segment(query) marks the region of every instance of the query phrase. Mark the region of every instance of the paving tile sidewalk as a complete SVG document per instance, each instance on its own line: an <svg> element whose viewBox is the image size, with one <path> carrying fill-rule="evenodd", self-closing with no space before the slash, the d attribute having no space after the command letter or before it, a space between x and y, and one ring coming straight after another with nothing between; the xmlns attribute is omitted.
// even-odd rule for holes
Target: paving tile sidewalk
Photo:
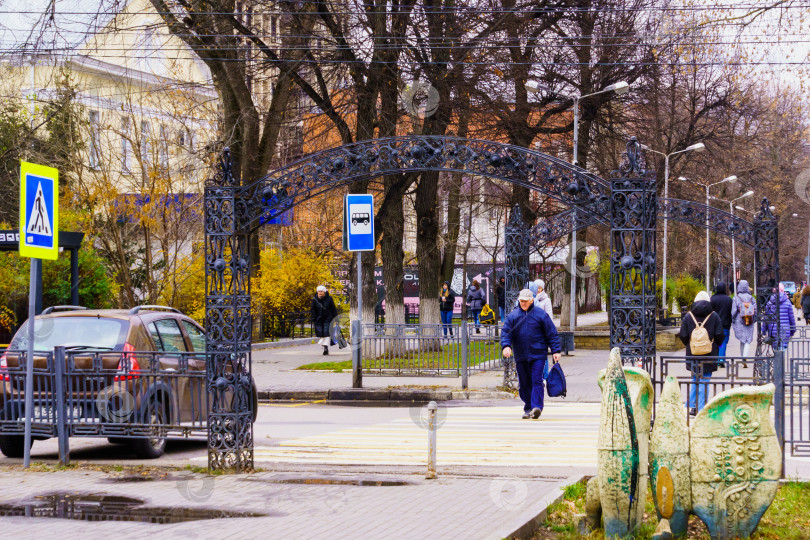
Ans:
<svg viewBox="0 0 810 540"><path fill-rule="evenodd" d="M143 538L158 535L162 538L216 537L223 538L395 538L488 539L508 537L532 521L542 517L548 504L560 497L563 487L580 479L581 473L569 477L514 474L524 472L517 469L501 471L501 475L444 475L435 480L425 480L423 474L415 472L375 473L329 472L285 470L244 475L209 476L183 471L170 472L163 480L158 474L152 481L122 481L127 472L109 473L91 470L64 470L53 472L28 472L5 468L0 481L0 504L23 501L35 501L37 496L59 492L79 494L104 494L142 499L147 506L172 507L180 514L183 508L202 508L267 514L263 517L215 519L163 525L131 522L85 522L76 520L15 517L0 517L4 537L22 537L57 536L62 540L110 534L118 537ZM363 480L371 485L305 484L300 482L326 478L331 482ZM404 485L375 485L378 481Z"/></svg>

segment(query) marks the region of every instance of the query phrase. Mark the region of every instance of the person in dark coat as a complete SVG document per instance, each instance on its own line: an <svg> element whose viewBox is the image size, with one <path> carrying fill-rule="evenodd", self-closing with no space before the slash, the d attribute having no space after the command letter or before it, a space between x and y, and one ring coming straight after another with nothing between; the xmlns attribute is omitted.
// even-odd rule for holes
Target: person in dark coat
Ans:
<svg viewBox="0 0 810 540"><path fill-rule="evenodd" d="M709 360L704 358L719 356L719 348L726 336L721 319L717 313L713 311L711 300L707 292L701 290L696 296L688 314L683 316L679 337L686 347L687 368L692 372L692 380L687 407L690 407L690 414L695 415L706 403L708 383L711 375L719 368L715 358ZM712 343L712 349L709 355L701 356L693 356L691 352L690 340L698 322L705 328Z"/></svg>
<svg viewBox="0 0 810 540"><path fill-rule="evenodd" d="M790 339L796 333L796 324L791 300L785 291L784 286L780 283L778 287L779 323L779 334L777 337L777 329L775 324L771 324L767 325L766 333L773 338L773 349L786 350ZM775 305L777 294L772 295L764 309L765 314L773 315L775 311Z"/></svg>
<svg viewBox="0 0 810 540"><path fill-rule="evenodd" d="M724 332L725 337L722 343L719 347L719 356L726 356L726 351L730 335L730 330L732 323L732 308L733 302L728 294L725 282L719 282L715 289L715 293L711 298L711 307L720 318Z"/></svg>
<svg viewBox="0 0 810 540"><path fill-rule="evenodd" d="M332 344L330 333L330 323L338 314L336 306L333 299L329 294L325 286L321 285L316 288L316 295L313 297L311 305L311 321L315 331L316 337L319 337L318 344L322 345L323 349L323 355L329 355L328 347Z"/></svg>
<svg viewBox="0 0 810 540"><path fill-rule="evenodd" d="M558 334L555 326L544 310L534 306L534 294L528 289L522 289L518 297L519 305L510 312L503 325L501 339L502 355L504 359L514 357L519 384L519 395L524 404L524 419L536 419L540 417L544 403L544 387L543 372L550 348L554 364L559 361L561 348Z"/></svg>
<svg viewBox="0 0 810 540"><path fill-rule="evenodd" d="M442 288L440 295L440 313L443 326L443 335L447 336L449 329L449 335L453 337L453 329L452 322L455 299L455 295L450 286L449 281L443 281Z"/></svg>
<svg viewBox="0 0 810 540"><path fill-rule="evenodd" d="M501 275L496 286L496 291L497 303L499 310L499 321L503 322L505 315L505 278Z"/></svg>
<svg viewBox="0 0 810 540"><path fill-rule="evenodd" d="M476 333L480 333L480 321L479 317L483 306L487 303L485 295L478 281L473 279L472 283L468 289L466 301L470 313L475 321Z"/></svg>
<svg viewBox="0 0 810 540"><path fill-rule="evenodd" d="M808 317L810 317L810 284L805 284L801 291L801 297L800 302L806 325L810 323L808 323Z"/></svg>

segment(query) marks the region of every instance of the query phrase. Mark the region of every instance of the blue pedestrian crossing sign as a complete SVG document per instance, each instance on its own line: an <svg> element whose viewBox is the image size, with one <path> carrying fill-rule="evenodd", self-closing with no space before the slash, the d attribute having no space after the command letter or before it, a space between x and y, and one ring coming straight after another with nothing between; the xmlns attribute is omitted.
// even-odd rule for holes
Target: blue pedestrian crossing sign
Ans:
<svg viewBox="0 0 810 540"><path fill-rule="evenodd" d="M374 226L374 203L372 195L360 195L346 195L344 201L344 216L343 249L349 251L375 251Z"/></svg>
<svg viewBox="0 0 810 540"><path fill-rule="evenodd" d="M20 218L19 251L21 256L33 258L55 260L58 256L58 169L26 162L21 162L20 193Z"/></svg>

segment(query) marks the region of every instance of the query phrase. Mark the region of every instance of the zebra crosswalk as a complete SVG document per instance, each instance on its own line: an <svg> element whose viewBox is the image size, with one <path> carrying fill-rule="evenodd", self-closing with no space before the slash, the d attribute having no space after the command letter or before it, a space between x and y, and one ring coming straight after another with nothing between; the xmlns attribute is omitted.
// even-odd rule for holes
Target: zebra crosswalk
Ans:
<svg viewBox="0 0 810 540"><path fill-rule="evenodd" d="M599 403L552 403L547 403L540 420L524 420L520 418L520 409L515 407L462 407L440 408L438 415L437 458L439 465L548 466L596 466ZM254 447L255 462L274 462L328 464L358 464L419 466L427 463L428 441L425 412L411 416L409 409L403 409L403 416L386 422L282 441L275 445Z"/></svg>

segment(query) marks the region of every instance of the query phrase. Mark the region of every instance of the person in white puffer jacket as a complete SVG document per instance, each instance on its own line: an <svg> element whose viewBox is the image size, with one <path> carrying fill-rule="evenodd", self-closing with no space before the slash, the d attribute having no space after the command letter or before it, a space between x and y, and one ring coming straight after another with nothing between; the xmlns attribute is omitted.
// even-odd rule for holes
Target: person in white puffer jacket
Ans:
<svg viewBox="0 0 810 540"><path fill-rule="evenodd" d="M537 288L537 292L534 301L534 306L545 311L553 325L553 313L551 300L548 295L544 290L545 285L544 281L538 278L534 282ZM544 367L543 379L546 380L548 377L549 367L547 361Z"/></svg>
<svg viewBox="0 0 810 540"><path fill-rule="evenodd" d="M553 315L552 304L550 299L548 295L544 290L545 285L544 281L540 279L536 279L535 283L537 286L537 293L534 302L535 306L540 308L544 310L548 315L550 319L553 319Z"/></svg>

